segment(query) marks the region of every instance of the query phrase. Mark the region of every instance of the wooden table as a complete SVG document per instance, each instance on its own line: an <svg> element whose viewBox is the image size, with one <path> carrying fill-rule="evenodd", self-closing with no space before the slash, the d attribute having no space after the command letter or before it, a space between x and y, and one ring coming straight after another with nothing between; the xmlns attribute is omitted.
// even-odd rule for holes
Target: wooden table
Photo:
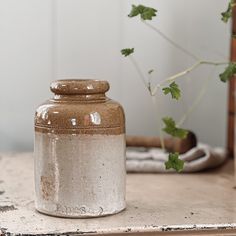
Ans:
<svg viewBox="0 0 236 236"><path fill-rule="evenodd" d="M210 171L196 174L129 174L127 178L127 209L121 213L117 215L91 219L67 219L52 217L38 213L34 208L34 189L33 166L33 158L31 153L23 153L25 154L5 155L1 155L0 162L0 228L3 235L84 235L125 234L129 233L145 235L236 235L236 191L233 187L233 160L230 161L220 169Z"/></svg>

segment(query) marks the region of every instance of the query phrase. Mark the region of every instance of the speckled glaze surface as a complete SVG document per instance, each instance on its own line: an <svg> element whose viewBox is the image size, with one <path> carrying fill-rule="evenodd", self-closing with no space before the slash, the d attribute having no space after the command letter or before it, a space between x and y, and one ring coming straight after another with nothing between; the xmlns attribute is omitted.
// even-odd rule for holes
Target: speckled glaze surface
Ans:
<svg viewBox="0 0 236 236"><path fill-rule="evenodd" d="M55 93L54 98L50 99L44 103L36 110L35 121L35 128L37 132L44 132L46 133L51 132L64 134L65 133L95 134L121 134L125 132L125 121L123 109L120 104L106 97L105 92L109 91L109 85L107 81L87 80L60 80L51 83L51 91Z"/></svg>
<svg viewBox="0 0 236 236"><path fill-rule="evenodd" d="M109 85L107 81L87 80L76 80L60 80L56 81L51 84L51 90L54 94L53 98L40 105L36 111L35 118L35 170L36 208L41 212L52 215L64 217L76 217L81 218L102 216L116 213L122 211L125 207L125 119L123 109L120 104L106 97L105 92L109 91Z"/></svg>

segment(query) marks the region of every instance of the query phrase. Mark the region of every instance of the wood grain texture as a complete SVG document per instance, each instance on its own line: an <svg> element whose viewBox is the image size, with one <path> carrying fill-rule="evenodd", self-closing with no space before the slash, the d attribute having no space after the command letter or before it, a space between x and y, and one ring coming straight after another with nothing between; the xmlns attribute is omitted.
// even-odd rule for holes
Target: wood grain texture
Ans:
<svg viewBox="0 0 236 236"><path fill-rule="evenodd" d="M196 174L129 174L127 177L127 209L117 215L91 219L68 219L53 217L41 214L36 211L34 207L33 157L30 152L25 154L3 155L0 159L0 164L1 168L0 177L0 227L3 235L82 235L111 235L115 234L154 235L236 235L236 191L233 187L233 161L231 160L222 168Z"/></svg>
<svg viewBox="0 0 236 236"><path fill-rule="evenodd" d="M234 157L234 150L235 136L234 132L235 128L235 108L236 104L235 99L236 85L236 81L235 77L231 79L229 83L228 94L228 121L227 140L228 154L230 157ZM236 61L236 39L232 37L231 42L231 61ZM232 35L235 35L236 33L236 9L235 7L233 11L232 26Z"/></svg>

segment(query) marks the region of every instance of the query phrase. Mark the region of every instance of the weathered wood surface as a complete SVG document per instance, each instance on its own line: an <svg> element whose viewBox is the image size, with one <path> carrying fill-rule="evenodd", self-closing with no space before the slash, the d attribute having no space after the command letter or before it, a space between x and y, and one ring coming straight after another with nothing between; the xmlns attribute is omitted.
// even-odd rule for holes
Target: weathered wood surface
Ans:
<svg viewBox="0 0 236 236"><path fill-rule="evenodd" d="M236 102L235 96L236 88L236 78L235 76L230 80L228 90L228 123L227 136L228 154L230 157L234 157L235 158L234 154L235 148L234 144L235 142L235 134L234 132L235 128ZM232 36L231 39L231 51L230 60L232 61L236 61L236 41L235 37ZM236 7L233 8L232 27L232 35L235 35L236 33Z"/></svg>
<svg viewBox="0 0 236 236"><path fill-rule="evenodd" d="M225 166L220 169L197 174L129 174L127 178L127 209L121 213L117 215L91 219L67 219L52 217L38 213L34 208L34 192L33 161L32 154L1 155L0 162L0 226L2 234L11 235L62 235L113 234L140 233L154 235L164 234L165 235L199 235L236 235L236 191L233 187L233 162L229 161Z"/></svg>

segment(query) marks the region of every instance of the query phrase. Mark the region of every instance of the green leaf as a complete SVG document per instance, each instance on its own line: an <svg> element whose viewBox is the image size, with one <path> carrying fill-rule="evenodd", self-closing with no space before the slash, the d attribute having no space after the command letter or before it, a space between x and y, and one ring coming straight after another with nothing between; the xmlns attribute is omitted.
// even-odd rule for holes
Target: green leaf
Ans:
<svg viewBox="0 0 236 236"><path fill-rule="evenodd" d="M236 65L235 63L231 63L225 68L224 72L219 75L220 79L222 82L226 82L232 78L236 73Z"/></svg>
<svg viewBox="0 0 236 236"><path fill-rule="evenodd" d="M173 119L169 117L166 117L162 119L165 125L164 129L163 127L163 131L164 131L168 134L174 137L177 137L183 139L187 137L188 133L188 131L187 130L176 127L176 124L174 120Z"/></svg>
<svg viewBox="0 0 236 236"><path fill-rule="evenodd" d="M125 56L126 57L132 54L133 52L134 54L134 48L126 48L121 50L121 54Z"/></svg>
<svg viewBox="0 0 236 236"><path fill-rule="evenodd" d="M141 19L146 20L152 20L152 18L156 16L156 14L157 10L153 8L144 6L145 5L137 5L139 6L132 5L132 7L131 11L128 16L131 17L135 17L139 15L140 15Z"/></svg>
<svg viewBox="0 0 236 236"><path fill-rule="evenodd" d="M224 22L227 23L228 21L232 16L233 9L235 2L235 0L230 0L229 5L228 3L228 7L226 11L221 13L222 18L220 19Z"/></svg>
<svg viewBox="0 0 236 236"><path fill-rule="evenodd" d="M181 96L181 92L179 88L178 84L177 84L174 82L173 82L168 86L170 87L166 87L162 89L165 95L169 94L170 93L173 99L174 99L178 100Z"/></svg>
<svg viewBox="0 0 236 236"><path fill-rule="evenodd" d="M172 168L173 169L174 169L179 172L183 170L184 165L184 161L179 159L179 153L169 153L168 160L169 161L165 162L165 166L167 170Z"/></svg>

